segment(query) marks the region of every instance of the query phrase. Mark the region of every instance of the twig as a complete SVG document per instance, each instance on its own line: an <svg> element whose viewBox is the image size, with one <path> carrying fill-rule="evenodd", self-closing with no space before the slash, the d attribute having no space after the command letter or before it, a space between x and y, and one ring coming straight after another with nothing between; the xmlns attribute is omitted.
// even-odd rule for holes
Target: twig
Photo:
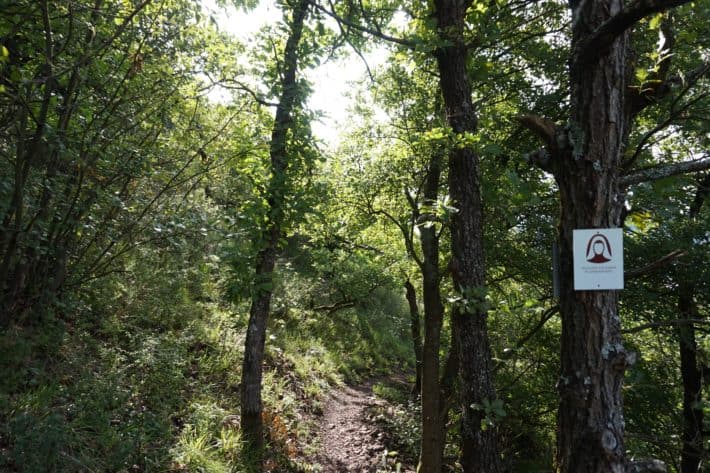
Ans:
<svg viewBox="0 0 710 473"><path fill-rule="evenodd" d="M637 278L651 272L661 268L671 263L675 260L685 255L685 251L678 249L641 268L625 271L624 276L626 280Z"/></svg>

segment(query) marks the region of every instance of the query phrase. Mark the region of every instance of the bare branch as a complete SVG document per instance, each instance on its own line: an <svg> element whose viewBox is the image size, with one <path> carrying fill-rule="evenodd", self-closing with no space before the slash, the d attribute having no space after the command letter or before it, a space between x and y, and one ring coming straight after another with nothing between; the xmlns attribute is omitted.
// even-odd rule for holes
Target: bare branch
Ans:
<svg viewBox="0 0 710 473"><path fill-rule="evenodd" d="M383 216L398 227L404 238L405 242L405 246L408 254L420 268L423 267L423 260L418 255L414 247L411 235L406 226L391 214L383 209L374 209L371 205L369 211L373 214L378 215L378 214Z"/></svg>
<svg viewBox="0 0 710 473"><path fill-rule="evenodd" d="M393 43L401 45L410 49L415 49L416 44L412 41L392 36L382 32L379 27L373 28L358 24L341 17L335 13L334 9L329 9L324 7L315 1L308 2L315 8L335 20L339 23L347 26L361 32L366 33L374 37Z"/></svg>
<svg viewBox="0 0 710 473"><path fill-rule="evenodd" d="M681 250L675 250L670 253L647 265L641 268L625 271L624 278L627 280L639 277L661 268L671 263L675 260L685 255L685 251Z"/></svg>
<svg viewBox="0 0 710 473"><path fill-rule="evenodd" d="M648 329L664 327L672 327L690 325L710 325L710 320L704 319L674 319L670 320L650 322L626 329L621 330L623 334L636 333Z"/></svg>
<svg viewBox="0 0 710 473"><path fill-rule="evenodd" d="M208 73L203 71L202 73L209 79L210 83L208 86L199 91L210 89L216 85L228 90L237 90L245 92L252 96L253 99L260 105L268 107L277 107L278 103L268 101L254 90L245 84L235 79L231 80L225 79L216 80Z"/></svg>
<svg viewBox="0 0 710 473"><path fill-rule="evenodd" d="M557 125L552 120L534 115L521 115L513 118L522 125L530 130L543 141L546 146L551 147L555 145L555 138L557 129Z"/></svg>
<svg viewBox="0 0 710 473"><path fill-rule="evenodd" d="M519 349L520 349L542 329L546 323L554 317L560 310L559 305L555 305L545 310L540 316L539 320L535 324L526 334L516 341L514 348L504 350L504 352L500 355L499 360L494 369L496 371L502 366L504 362L512 358Z"/></svg>
<svg viewBox="0 0 710 473"><path fill-rule="evenodd" d="M619 185L625 187L645 182L649 182L658 180L677 175L701 171L710 169L710 155L705 155L702 158L695 160L650 167L637 170L620 177L619 181Z"/></svg>
<svg viewBox="0 0 710 473"><path fill-rule="evenodd" d="M330 305L325 305L317 306L312 308L313 311L325 311L329 315L331 315L337 311L348 308L354 307L356 303L354 300L346 299L348 300L342 300Z"/></svg>
<svg viewBox="0 0 710 473"><path fill-rule="evenodd" d="M554 306L549 308L541 315L539 320L533 328L525 335L516 342L515 347L520 348L528 342L535 334L541 330L546 323L548 321L561 310L558 304Z"/></svg>

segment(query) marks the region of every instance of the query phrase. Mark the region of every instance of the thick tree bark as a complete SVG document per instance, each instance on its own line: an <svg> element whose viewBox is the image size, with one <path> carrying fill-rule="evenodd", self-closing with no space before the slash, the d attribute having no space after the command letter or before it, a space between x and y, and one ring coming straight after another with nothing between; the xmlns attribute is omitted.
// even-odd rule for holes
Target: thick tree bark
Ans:
<svg viewBox="0 0 710 473"><path fill-rule="evenodd" d="M522 117L518 120L543 139L547 148L536 154L533 161L554 175L560 190L561 214L558 238L560 251L560 309L562 324L560 394L556 459L558 471L565 473L624 473L628 471L662 471L665 467L659 461L628 462L624 446L624 426L622 392L624 372L635 356L626 352L622 344L617 292L613 291L575 291L573 284L573 229L620 227L624 202L623 183L620 174L622 156L627 145L632 121L641 109L634 103L633 90L626 85L633 72L627 29L647 13L659 11L681 4L683 0L664 2L632 2L625 9L623 0L572 1L572 42L570 62L570 120L564 129L547 120L536 117Z"/></svg>
<svg viewBox="0 0 710 473"><path fill-rule="evenodd" d="M465 473L480 472L495 473L502 470L498 449L495 428L483 430L481 426L486 413L479 407L485 402L495 400L491 357L487 329L487 311L485 305L485 275L483 245L482 205L480 191L479 160L473 149L455 147L449 151L449 192L457 212L451 216L451 259L450 268L455 289L470 302L454 306L452 316L452 325L459 355L460 400L462 409L461 437L462 465ZM471 96L472 91L466 67L468 52L464 39L465 15L471 1L436 0L434 16L444 44L435 51L448 124L455 134L476 132L477 120Z"/></svg>
<svg viewBox="0 0 710 473"><path fill-rule="evenodd" d="M409 280L406 280L404 285L406 292L406 298L408 302L410 313L410 325L413 348L415 359L415 383L413 389L414 395L420 395L421 391L422 363L423 354L420 317L415 288Z"/></svg>
<svg viewBox="0 0 710 473"><path fill-rule="evenodd" d="M292 123L291 114L296 101L297 91L296 73L298 65L298 49L307 12L308 0L300 0L293 8L290 34L285 45L281 83L281 96L277 107L270 145L271 177L268 189L269 214L267 226L262 238L262 247L257 256L251 306L244 353L241 388L241 418L243 437L259 457L263 447L262 402L261 398L262 372L266 327L269 312L273 281L273 274L284 217L284 196L288 165L287 136Z"/></svg>
<svg viewBox="0 0 710 473"><path fill-rule="evenodd" d="M624 424L621 386L629 358L621 342L621 326L617 308L618 296L616 291L575 291L573 286L572 237L574 229L619 227L624 199L618 188L618 171L625 139L628 135L629 118L625 111L625 95L629 47L626 34L621 34L614 41L607 53L590 63L582 57L573 57L570 65L571 83L571 116L565 153L556 160L555 176L559 186L562 211L559 233L560 249L560 306L562 319L561 372L558 388L561 396L558 417L557 465L560 471L566 473L621 473L626 471L627 461L624 446ZM623 6L621 0L606 0L582 3L573 11L573 50Z"/></svg>

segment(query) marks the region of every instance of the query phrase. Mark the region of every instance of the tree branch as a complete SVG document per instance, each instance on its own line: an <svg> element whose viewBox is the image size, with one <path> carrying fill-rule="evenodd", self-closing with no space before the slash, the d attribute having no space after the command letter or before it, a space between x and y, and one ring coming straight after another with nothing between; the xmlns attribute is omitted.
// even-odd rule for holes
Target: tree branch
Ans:
<svg viewBox="0 0 710 473"><path fill-rule="evenodd" d="M641 268L625 271L624 276L626 280L637 278L663 267L686 254L684 250L675 250L670 253L647 265Z"/></svg>
<svg viewBox="0 0 710 473"><path fill-rule="evenodd" d="M662 461L657 459L639 459L637 460L630 461L627 469L627 473L667 473L667 468L666 464Z"/></svg>
<svg viewBox="0 0 710 473"><path fill-rule="evenodd" d="M654 181L677 175L701 171L710 169L710 155L706 155L701 158L696 160L644 168L627 174L619 178L619 185L625 187L645 182Z"/></svg>
<svg viewBox="0 0 710 473"><path fill-rule="evenodd" d="M604 54L608 51L615 39L631 28L643 18L652 14L662 12L689 2L691 0L636 0L627 5L623 9L601 25L581 42L579 43L573 56L575 62L590 62Z"/></svg>
<svg viewBox="0 0 710 473"><path fill-rule="evenodd" d="M632 114L635 116L647 107L656 103L660 100L668 96L677 86L684 86L686 90L690 88L696 83L710 72L710 62L706 61L689 71L675 75L664 80L649 81L643 84L643 87L634 88L634 93L631 97L632 105ZM669 65L669 58L664 60L661 67Z"/></svg>
<svg viewBox="0 0 710 473"><path fill-rule="evenodd" d="M555 139L558 126L550 119L532 115L522 115L514 117L516 121L534 133L537 137L541 139L548 148L556 146L556 139Z"/></svg>
<svg viewBox="0 0 710 473"><path fill-rule="evenodd" d="M690 217L693 218L697 217L703 204L707 198L710 193L710 174L707 174L702 180L698 182L698 189L695 197L693 201L690 206Z"/></svg>
<svg viewBox="0 0 710 473"><path fill-rule="evenodd" d="M532 115L523 115L514 117L514 120L521 124L525 128L533 132L544 143L545 147L528 154L525 157L526 161L549 173L555 174L553 158L559 158L566 143L565 130L550 119Z"/></svg>
<svg viewBox="0 0 710 473"><path fill-rule="evenodd" d="M338 22L356 30L370 35L377 38L393 43L401 45L410 49L415 49L416 44L412 41L392 36L382 32L379 27L373 29L372 28L355 23L340 16L335 13L334 9L329 9L324 7L315 1L308 2L315 8Z"/></svg>
<svg viewBox="0 0 710 473"><path fill-rule="evenodd" d="M210 84L205 87L200 89L200 91L208 90L215 86L219 86L228 90L237 90L245 92L252 96L255 102L263 106L270 107L277 107L278 103L269 101L247 85L235 79L230 80L228 79L223 79L215 80L207 71L202 71L202 74L209 80Z"/></svg>
<svg viewBox="0 0 710 473"><path fill-rule="evenodd" d="M625 334L634 333L653 328L691 325L710 325L710 320L702 319L673 319L669 320L650 322L626 329L621 330Z"/></svg>
<svg viewBox="0 0 710 473"><path fill-rule="evenodd" d="M533 328L525 335L516 342L515 347L517 349L521 348L538 332L539 332L546 323L548 321L561 310L558 304L554 306L549 308L541 315L539 320Z"/></svg>
<svg viewBox="0 0 710 473"><path fill-rule="evenodd" d="M403 224L391 214L385 210L381 209L376 209L369 205L369 212L375 215L381 215L398 227L404 238L405 242L405 246L408 254L417 265L419 268L423 267L423 261L416 252L410 233L404 224Z"/></svg>
<svg viewBox="0 0 710 473"><path fill-rule="evenodd" d="M329 315L331 315L337 311L348 308L354 307L356 303L354 300L342 300L330 305L324 305L313 307L312 310L317 311L325 311Z"/></svg>
<svg viewBox="0 0 710 473"><path fill-rule="evenodd" d="M533 328L530 329L527 333L517 340L514 347L503 351L503 353L499 356L499 360L494 367L494 371L497 371L502 366L504 362L512 358L519 349L520 349L542 329L547 322L560 311L559 305L555 305L550 307L543 312Z"/></svg>

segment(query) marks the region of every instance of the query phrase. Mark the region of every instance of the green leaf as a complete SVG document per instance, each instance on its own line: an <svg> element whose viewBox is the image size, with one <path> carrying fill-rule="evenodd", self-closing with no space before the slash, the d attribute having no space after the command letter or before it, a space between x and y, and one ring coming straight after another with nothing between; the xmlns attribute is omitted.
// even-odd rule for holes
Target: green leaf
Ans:
<svg viewBox="0 0 710 473"><path fill-rule="evenodd" d="M500 145L493 143L489 143L484 146L482 150L482 154L490 156L497 156L503 153L503 149Z"/></svg>
<svg viewBox="0 0 710 473"><path fill-rule="evenodd" d="M651 30L655 30L659 28L661 23L663 19L663 13L660 13L651 18L651 19L649 23L649 27Z"/></svg>
<svg viewBox="0 0 710 473"><path fill-rule="evenodd" d="M646 79L647 78L649 73L646 69L637 69L635 73L636 78L638 81L643 83Z"/></svg>

